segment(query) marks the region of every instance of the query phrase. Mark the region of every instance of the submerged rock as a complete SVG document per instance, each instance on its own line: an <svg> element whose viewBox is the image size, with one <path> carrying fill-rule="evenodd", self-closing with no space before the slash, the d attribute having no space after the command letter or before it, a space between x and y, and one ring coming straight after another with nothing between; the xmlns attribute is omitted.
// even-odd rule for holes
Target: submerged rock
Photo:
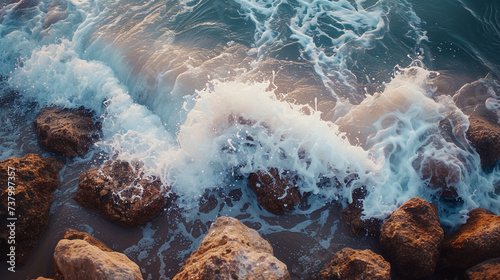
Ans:
<svg viewBox="0 0 500 280"><path fill-rule="evenodd" d="M444 237L444 232L440 225L436 207L430 204L422 198L413 198L404 204L390 216L382 226L379 239L381 247L387 254L397 273L404 277L411 279L416 279L429 276L433 274L439 259L441 244Z"/></svg>
<svg viewBox="0 0 500 280"><path fill-rule="evenodd" d="M42 109L37 117L34 121L35 132L40 143L43 147L50 151L60 155L72 158L78 156L83 157L89 150L91 146L98 138L100 128L99 124L94 123L93 119L94 113L90 110L81 107L77 109L59 108L61 107L51 106Z"/></svg>
<svg viewBox="0 0 500 280"><path fill-rule="evenodd" d="M421 169L421 176L422 180L426 181L428 186L432 189L435 189L441 197L448 198L458 198L457 187L460 182L461 178L461 172L460 165L455 163L456 158L450 156L449 161L445 162L441 160L433 158L427 158L423 163Z"/></svg>
<svg viewBox="0 0 500 280"><path fill-rule="evenodd" d="M54 262L53 267L55 280L82 279L113 279L136 280L143 279L138 265L133 262L125 255L121 253L115 252L98 240L87 234L70 229L65 234L56 246L54 254Z"/></svg>
<svg viewBox="0 0 500 280"><path fill-rule="evenodd" d="M174 280L193 279L217 279L221 280L230 279L245 279L249 280L256 279L290 279L286 265L273 256L273 249L269 243L265 240L254 230L247 227L234 218L228 217L220 217L211 225L210 229L199 248L187 259L177 275L173 278Z"/></svg>
<svg viewBox="0 0 500 280"><path fill-rule="evenodd" d="M465 280L496 280L500 279L500 258L495 258L481 263L471 268L466 271Z"/></svg>
<svg viewBox="0 0 500 280"><path fill-rule="evenodd" d="M468 268L481 262L491 258L500 257L500 216L484 209L474 209L469 212L469 218L465 224L459 227L457 231L447 234L444 240L441 254L444 267Z"/></svg>
<svg viewBox="0 0 500 280"><path fill-rule="evenodd" d="M21 158L10 158L0 162L0 198L1 202L0 217L4 228L0 233L0 260L5 261L11 259L6 255L10 253L9 249L12 243L9 243L9 236L15 236L15 257L16 265L20 265L24 264L35 247L39 237L43 232L47 224L50 208L53 200L52 195L59 185L59 171L63 168L63 163L55 159L49 158L42 158L34 154L29 154ZM12 225L11 229L8 225Z"/></svg>
<svg viewBox="0 0 500 280"><path fill-rule="evenodd" d="M110 160L101 168L93 168L82 174L79 178L79 189L74 199L84 207L97 211L109 219L127 226L133 226L144 223L152 219L161 212L168 198L167 195L169 188L164 188L160 179L153 176L146 175L138 163L131 167L129 162L118 160Z"/></svg>
<svg viewBox="0 0 500 280"><path fill-rule="evenodd" d="M353 202L348 204L346 208L341 211L341 215L345 222L349 225L350 229L350 234L354 236L361 236L365 235L374 236L378 235L382 224L381 220L373 218L365 219L363 216L363 200L366 196L366 188L362 187L354 190L352 194Z"/></svg>
<svg viewBox="0 0 500 280"><path fill-rule="evenodd" d="M381 256L368 249L366 250L357 250L349 248L344 248L335 254L332 259L316 278L318 280L327 280L340 279L344 280L375 279L380 280L391 279L391 267L389 262L388 262Z"/></svg>
<svg viewBox="0 0 500 280"><path fill-rule="evenodd" d="M301 195L293 180L280 174L277 168L271 168L266 172L258 171L249 175L249 186L256 194L259 203L263 208L272 213L278 215L282 214L288 210L293 210L296 205L300 202Z"/></svg>

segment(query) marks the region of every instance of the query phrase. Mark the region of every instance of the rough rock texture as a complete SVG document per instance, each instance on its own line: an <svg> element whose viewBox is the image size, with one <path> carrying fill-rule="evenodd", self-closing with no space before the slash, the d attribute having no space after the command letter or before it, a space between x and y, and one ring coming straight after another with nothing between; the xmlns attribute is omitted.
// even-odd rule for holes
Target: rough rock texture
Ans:
<svg viewBox="0 0 500 280"><path fill-rule="evenodd" d="M40 277L42 276L39 277L33 280L54 280L51 278Z"/></svg>
<svg viewBox="0 0 500 280"><path fill-rule="evenodd" d="M296 205L300 202L301 195L293 180L280 174L277 168L271 168L265 173L261 171L249 174L249 187L256 193L259 204L265 209L270 212L277 215L283 214L286 210L293 210Z"/></svg>
<svg viewBox="0 0 500 280"><path fill-rule="evenodd" d="M161 180L153 176L146 176L137 162L133 167L129 162L118 160L110 160L101 168L93 168L82 174L79 178L79 189L74 199L83 206L96 211L108 218L123 225L129 226L133 226L144 223L152 219L161 212L166 202L168 189L162 187Z"/></svg>
<svg viewBox="0 0 500 280"><path fill-rule="evenodd" d="M273 250L270 244L265 240L254 230L247 227L234 218L228 217L220 217L211 226L209 231L198 249L187 260L173 280L194 279L216 279L220 280L229 279L244 279L248 280L261 279L290 279L286 265L273 256Z"/></svg>
<svg viewBox="0 0 500 280"><path fill-rule="evenodd" d="M41 145L48 150L60 155L72 158L78 156L83 156L87 153L91 146L98 138L98 130L100 130L100 124L95 124L93 120L93 112L83 107L76 109L63 108L52 106L41 110L38 116L34 121L35 132Z"/></svg>
<svg viewBox="0 0 500 280"><path fill-rule="evenodd" d="M481 263L471 268L466 271L465 280L496 280L500 279L500 258L495 258Z"/></svg>
<svg viewBox="0 0 500 280"><path fill-rule="evenodd" d="M348 203L347 207L340 212L344 220L350 227L350 234L354 236L361 236L366 235L375 236L379 234L380 228L382 224L382 221L377 219L372 218L368 219L363 219L363 200L366 196L366 188L358 188L353 191L352 195L353 199L353 203Z"/></svg>
<svg viewBox="0 0 500 280"><path fill-rule="evenodd" d="M469 218L465 224L459 227L457 231L447 234L443 243L441 256L445 267L468 268L481 262L493 258L500 257L500 216L484 209L474 209L469 212Z"/></svg>
<svg viewBox="0 0 500 280"><path fill-rule="evenodd" d="M450 159L449 162L444 162L433 158L429 158L423 162L422 166L421 171L422 180L428 180L428 186L433 189L437 189L440 196L446 198L456 198L458 195L456 187L460 182L461 178L461 172L459 164L455 164L454 159Z"/></svg>
<svg viewBox="0 0 500 280"><path fill-rule="evenodd" d="M495 164L500 158L500 126L496 120L497 119L482 117L476 114L469 115L470 126L469 129L466 133L468 139L479 155L481 159L481 163L483 166Z"/></svg>
<svg viewBox="0 0 500 280"><path fill-rule="evenodd" d="M6 261L9 247L8 238L11 232L6 226L15 223L15 243L16 265L24 264L35 247L38 239L46 227L50 208L52 201L52 194L58 186L59 182L59 171L63 168L63 163L57 160L50 158L41 158L37 155L33 154L29 154L21 158L10 158L0 162L0 201L1 199L0 218L3 228L0 232L0 260ZM18 220L8 220L8 218L18 218ZM12 188L9 196L9 184ZM8 204L9 201L16 204Z"/></svg>
<svg viewBox="0 0 500 280"><path fill-rule="evenodd" d="M126 257L124 254L115 252L111 250L105 245L96 239L85 233L81 233L70 229L58 243L55 249L54 256L54 280L85 279L115 279L134 280L143 279L139 266Z"/></svg>
<svg viewBox="0 0 500 280"><path fill-rule="evenodd" d="M397 273L404 277L411 279L416 279L432 275L435 269L439 258L441 243L444 237L444 232L440 225L436 207L423 199L419 198L413 198L404 204L390 216L382 226L379 239L381 247L386 251L391 262Z"/></svg>
<svg viewBox="0 0 500 280"><path fill-rule="evenodd" d="M366 250L357 250L349 248L344 248L335 254L332 259L316 278L318 280L333 280L337 279L348 280L359 280L364 279L369 280L373 279L378 280L387 279L391 279L391 268L389 263L381 256L368 249Z"/></svg>

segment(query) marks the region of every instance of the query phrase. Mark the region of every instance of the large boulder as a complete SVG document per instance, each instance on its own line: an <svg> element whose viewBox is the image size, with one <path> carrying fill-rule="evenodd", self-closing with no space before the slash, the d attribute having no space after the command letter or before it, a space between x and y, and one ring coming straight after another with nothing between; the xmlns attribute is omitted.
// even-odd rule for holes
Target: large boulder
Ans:
<svg viewBox="0 0 500 280"><path fill-rule="evenodd" d="M363 216L363 201L366 196L367 192L365 187L355 189L352 193L352 203L348 203L347 207L341 211L342 217L346 223L350 228L350 234L354 236L378 236L382 222L381 220L373 218L367 218Z"/></svg>
<svg viewBox="0 0 500 280"><path fill-rule="evenodd" d="M78 156L84 156L88 151L92 145L98 138L100 127L100 123L94 122L94 113L90 110L81 107L77 109L62 108L54 106L42 108L37 118L34 121L35 132L40 143L44 148L59 155L72 158Z"/></svg>
<svg viewBox="0 0 500 280"><path fill-rule="evenodd" d="M495 117L484 117L477 114L473 114L469 116L470 126L466 134L469 141L479 155L483 166L492 165L500 160L500 126Z"/></svg>
<svg viewBox="0 0 500 280"><path fill-rule="evenodd" d="M55 159L49 158L42 158L34 154L29 154L21 158L10 158L0 162L0 198L1 204L0 211L0 218L2 222L3 228L0 232L0 259L3 261L14 259L15 263L20 265L25 263L35 246L39 237L43 232L47 224L50 209L53 198L52 195L59 185L59 171L63 168L63 163ZM11 246L15 247L15 258L6 254L12 255ZM12 235L12 240L8 240Z"/></svg>
<svg viewBox="0 0 500 280"><path fill-rule="evenodd" d="M500 258L495 258L481 263L471 268L466 271L465 280L496 280L500 279Z"/></svg>
<svg viewBox="0 0 500 280"><path fill-rule="evenodd" d="M402 276L411 279L416 279L432 275L436 267L439 257L441 247L441 243L444 237L444 232L440 225L436 207L430 204L425 200L421 198L413 198L404 204L389 217L382 226L379 239L381 247L387 254L397 273Z"/></svg>
<svg viewBox="0 0 500 280"><path fill-rule="evenodd" d="M75 231L70 229L58 243L55 249L53 267L55 280L84 279L113 279L136 280L143 280L139 266L133 262L125 255L121 253L115 252L98 240L87 234Z"/></svg>
<svg viewBox="0 0 500 280"><path fill-rule="evenodd" d="M258 171L249 175L249 186L256 194L259 203L263 208L272 213L278 215L282 214L288 210L293 210L296 205L300 202L301 196L300 192L293 179L289 178L289 175L280 174L277 168L271 168L266 172Z"/></svg>
<svg viewBox="0 0 500 280"><path fill-rule="evenodd" d="M286 265L273 256L273 249L269 243L265 240L254 230L247 227L234 218L228 217L219 217L211 226L209 231L199 247L190 257L180 269L179 273L173 278L174 280L201 279L217 279L221 280L230 279L245 279L249 280L258 279L290 279Z"/></svg>
<svg viewBox="0 0 500 280"><path fill-rule="evenodd" d="M101 168L93 168L79 176L79 189L74 199L83 206L96 211L111 220L127 226L133 226L144 223L152 219L161 212L168 198L167 195L169 188L163 187L160 179L154 176L146 175L138 162L132 166L128 161L114 160L110 160Z"/></svg>
<svg viewBox="0 0 500 280"><path fill-rule="evenodd" d="M447 234L444 239L441 253L444 266L449 267L464 268L468 268L481 262L491 258L500 257L500 216L484 209L474 209L469 212L469 218L465 224L461 225L457 231Z"/></svg>
<svg viewBox="0 0 500 280"><path fill-rule="evenodd" d="M357 250L349 248L344 248L336 253L327 265L316 278L318 280L333 280L337 279L348 280L358 280L363 279L384 280L391 279L391 267L389 262L388 262L381 256L368 249L366 250Z"/></svg>

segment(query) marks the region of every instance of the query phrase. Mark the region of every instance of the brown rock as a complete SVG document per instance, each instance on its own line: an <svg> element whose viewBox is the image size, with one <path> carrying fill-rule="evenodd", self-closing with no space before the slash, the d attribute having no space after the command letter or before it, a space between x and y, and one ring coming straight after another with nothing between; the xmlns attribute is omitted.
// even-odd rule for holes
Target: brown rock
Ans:
<svg viewBox="0 0 500 280"><path fill-rule="evenodd" d="M362 187L354 190L352 194L353 199L353 203L348 203L347 207L340 212L344 220L350 227L350 234L354 236L378 236L382 222L381 220L373 218L365 219L363 216L363 200L366 196L366 188Z"/></svg>
<svg viewBox="0 0 500 280"><path fill-rule="evenodd" d="M479 114L471 114L469 117L470 126L466 134L469 141L481 158L481 163L483 166L495 164L500 158L500 126L496 120L497 119L479 116Z"/></svg>
<svg viewBox="0 0 500 280"><path fill-rule="evenodd" d="M474 209L469 212L469 218L465 224L460 226L458 230L446 235L444 240L441 254L443 261L445 267L468 268L481 262L493 258L500 257L500 216L484 209Z"/></svg>
<svg viewBox="0 0 500 280"><path fill-rule="evenodd" d="M437 212L437 208L421 198L413 198L404 204L390 216L382 226L379 239L381 247L385 250L396 271L402 276L411 279L416 279L432 275L436 267L438 261L441 244L444 236L444 232L439 223L439 218Z"/></svg>
<svg viewBox="0 0 500 280"><path fill-rule="evenodd" d="M471 268L466 271L465 280L496 280L500 279L500 258L495 258L481 263Z"/></svg>
<svg viewBox="0 0 500 280"><path fill-rule="evenodd" d="M220 217L211 225L210 229L199 248L187 259L177 275L172 280L195 279L216 279L220 280L231 279L245 279L249 280L262 279L290 279L286 265L273 256L273 250L270 244L265 240L254 230L247 227L234 218L228 217Z"/></svg>
<svg viewBox="0 0 500 280"><path fill-rule="evenodd" d="M39 277L33 280L54 280L51 278L40 277L42 276Z"/></svg>
<svg viewBox="0 0 500 280"><path fill-rule="evenodd" d="M0 232L0 259L6 262L10 247L8 240L11 233L6 226L12 223L15 223L15 245L16 265L21 265L25 263L35 246L39 237L43 232L47 224L50 209L52 201L52 194L58 186L59 182L59 171L63 168L63 163L57 160L50 158L41 158L37 155L33 154L29 154L21 158L10 158L0 162L0 201L1 199L0 218L4 227ZM17 220L8 221L8 218L17 218ZM12 189L9 193L9 185ZM8 204L9 201L16 204Z"/></svg>
<svg viewBox="0 0 500 280"><path fill-rule="evenodd" d="M333 280L337 279L348 280L359 280L363 279L370 280L375 279L373 280L391 279L391 268L389 263L381 256L368 249L366 250L357 250L349 248L344 248L335 254L332 259L316 278L318 280Z"/></svg>
<svg viewBox="0 0 500 280"><path fill-rule="evenodd" d="M433 158L428 158L423 162L421 170L422 180L427 181L428 186L433 189L437 189L441 197L448 198L454 198L458 197L456 186L460 183L461 177L461 171L459 165L454 163L453 158L448 162L444 162L440 160Z"/></svg>
<svg viewBox="0 0 500 280"><path fill-rule="evenodd" d="M54 254L54 280L85 279L125 279L136 280L143 279L138 265L133 262L123 254L112 251L99 249L102 247L108 248L99 241L85 234L79 233L69 233L75 239L61 239L56 246ZM90 242L97 242L102 245L94 246L86 240L93 240Z"/></svg>
<svg viewBox="0 0 500 280"><path fill-rule="evenodd" d="M261 171L258 171L249 175L249 186L256 194L259 203L263 208L272 213L278 215L282 214L288 210L293 210L296 205L300 202L301 195L294 181L287 176L280 174L277 168L271 168L265 173Z"/></svg>
<svg viewBox="0 0 500 280"><path fill-rule="evenodd" d="M146 176L138 163L133 168L128 162L119 160L110 160L101 168L93 168L82 174L79 179L79 189L74 199L84 207L95 210L111 220L127 226L133 226L144 223L152 219L161 212L167 199L167 194L170 188L163 188L161 180L153 176Z"/></svg>
<svg viewBox="0 0 500 280"><path fill-rule="evenodd" d="M62 108L54 106L50 106L41 110L38 116L34 121L34 125L37 136L40 143L43 147L50 151L60 155L72 158L78 156L84 156L88 151L93 143L97 140L98 136L99 125L94 123L93 118L94 113L91 111L82 107L75 109Z"/></svg>

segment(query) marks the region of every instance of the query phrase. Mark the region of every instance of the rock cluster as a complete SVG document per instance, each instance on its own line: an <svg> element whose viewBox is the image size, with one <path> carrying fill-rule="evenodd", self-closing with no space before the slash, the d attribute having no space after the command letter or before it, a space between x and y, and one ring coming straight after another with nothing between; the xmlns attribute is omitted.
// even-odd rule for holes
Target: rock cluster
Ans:
<svg viewBox="0 0 500 280"><path fill-rule="evenodd" d="M34 154L29 154L21 158L10 158L0 162L0 198L1 203L0 214L2 225L11 223L15 223L15 235L16 249L15 251L17 264L24 264L35 247L38 239L47 225L50 207L51 207L53 193L59 185L59 171L63 168L63 163L55 159L49 158L42 158ZM5 261L9 252L5 251L10 247L8 240L11 232L3 229L0 232L0 260ZM14 207L7 202L11 201L8 197L14 198L15 203ZM9 222L8 218L17 218Z"/></svg>
<svg viewBox="0 0 500 280"><path fill-rule="evenodd" d="M257 279L291 279L286 267L287 266L273 256L273 249L269 243L261 237L256 231L245 226L236 219L229 217L220 217L211 225L210 229L199 248L187 259L177 275L173 278L174 280L193 279L246 279L250 280Z"/></svg>
<svg viewBox="0 0 500 280"><path fill-rule="evenodd" d="M101 168L93 168L82 174L79 178L79 189L74 199L83 206L96 211L111 220L127 226L133 226L147 222L161 212L167 200L167 196L168 189L163 187L160 179L156 177L146 175L139 164L132 166L129 162L118 160L110 160Z"/></svg>

